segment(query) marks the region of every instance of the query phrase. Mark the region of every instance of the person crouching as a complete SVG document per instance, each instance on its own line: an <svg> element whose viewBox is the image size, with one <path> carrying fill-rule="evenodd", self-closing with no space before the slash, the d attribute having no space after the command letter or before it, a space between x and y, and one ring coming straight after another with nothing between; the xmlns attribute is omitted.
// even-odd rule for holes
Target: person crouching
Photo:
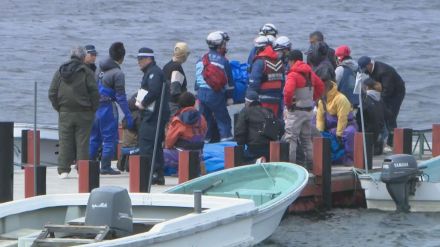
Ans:
<svg viewBox="0 0 440 247"><path fill-rule="evenodd" d="M183 92L178 99L178 103L180 110L175 114L170 122L165 139L165 146L164 153L165 169L166 173L177 173L178 163L178 150L192 150L199 151L202 158L202 153L204 144L204 140L207 132L207 124L205 119L201 113L195 108L195 96L189 92Z"/></svg>
<svg viewBox="0 0 440 247"><path fill-rule="evenodd" d="M318 105L316 125L317 129L321 132L325 131L329 134L331 139L336 139L338 147L335 151L332 147L332 163L339 164L353 164L354 136L357 129L356 123L353 116L351 104L347 98L341 93L337 89L336 83L328 79L325 83L325 96L319 101ZM339 151L343 148L344 152L343 156ZM324 137L327 133L323 133Z"/></svg>

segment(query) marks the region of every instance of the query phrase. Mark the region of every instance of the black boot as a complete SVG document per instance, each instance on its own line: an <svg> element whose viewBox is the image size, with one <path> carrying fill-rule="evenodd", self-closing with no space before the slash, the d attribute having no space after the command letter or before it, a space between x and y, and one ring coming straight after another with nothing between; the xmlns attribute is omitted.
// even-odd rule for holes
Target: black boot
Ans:
<svg viewBox="0 0 440 247"><path fill-rule="evenodd" d="M103 175L119 175L122 173L119 171L113 170L111 167L111 159L106 157L102 157L101 162L101 167L100 174Z"/></svg>

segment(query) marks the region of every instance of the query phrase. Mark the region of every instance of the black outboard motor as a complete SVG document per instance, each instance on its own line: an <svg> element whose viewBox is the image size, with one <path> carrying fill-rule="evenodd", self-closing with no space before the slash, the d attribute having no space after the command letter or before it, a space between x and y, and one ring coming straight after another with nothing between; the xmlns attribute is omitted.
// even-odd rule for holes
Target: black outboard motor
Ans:
<svg viewBox="0 0 440 247"><path fill-rule="evenodd" d="M381 181L385 183L389 193L396 205L396 212L409 212L410 208L408 200L410 195L414 195L416 183L419 181L419 177L422 175L422 171L418 169L417 163L415 159L412 155L402 154L395 155L391 155L385 159L382 166Z"/></svg>
<svg viewBox="0 0 440 247"><path fill-rule="evenodd" d="M87 205L85 219L85 225L94 226L109 226L116 236L117 237L122 237L131 234L133 230L132 209L131 200L126 189L114 186L107 186L94 189L91 193Z"/></svg>

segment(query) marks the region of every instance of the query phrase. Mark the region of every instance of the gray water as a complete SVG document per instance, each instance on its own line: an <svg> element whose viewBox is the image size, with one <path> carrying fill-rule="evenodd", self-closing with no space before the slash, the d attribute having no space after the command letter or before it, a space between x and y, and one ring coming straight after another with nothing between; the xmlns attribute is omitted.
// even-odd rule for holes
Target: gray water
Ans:
<svg viewBox="0 0 440 247"><path fill-rule="evenodd" d="M347 0L333 1L261 1L240 1L236 0L218 1L163 1L121 0L117 1L101 0L80 1L30 0L0 0L0 113L0 121L33 122L33 82L38 81L38 123L57 124L57 116L47 100L47 92L53 75L60 64L68 59L70 48L75 45L95 44L99 53L98 60L107 55L110 44L115 41L123 41L127 51L126 59L122 67L126 74L127 93L134 93L140 85L141 74L137 66L136 55L139 48L145 46L155 49L157 62L161 67L170 59L175 42L184 41L188 43L192 53L184 67L190 82L189 89L193 88L195 62L207 49L204 39L210 31L220 30L228 32L231 38L228 55L229 59L245 61L260 26L268 22L274 23L282 35L288 36L293 41L293 47L305 51L308 46L308 33L319 29L324 33L327 43L334 48L343 44L350 45L354 59L365 54L394 66L406 82L407 92L397 123L402 127L429 128L433 122L440 122L439 52L440 48L440 1L351 1ZM298 216L290 216L263 246L440 246L439 238L440 232L439 214L412 214L405 217L395 217L391 214L361 210L336 210L333 217L326 220L315 220Z"/></svg>

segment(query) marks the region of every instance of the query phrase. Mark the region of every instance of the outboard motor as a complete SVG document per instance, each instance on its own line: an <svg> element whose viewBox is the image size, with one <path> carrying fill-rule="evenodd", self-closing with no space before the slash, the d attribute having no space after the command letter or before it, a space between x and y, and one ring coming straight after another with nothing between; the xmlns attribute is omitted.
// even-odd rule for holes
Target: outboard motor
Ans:
<svg viewBox="0 0 440 247"><path fill-rule="evenodd" d="M114 186L107 186L94 189L92 191L89 198L86 210L85 221L85 225L94 226L108 226L114 233L116 237L122 237L131 234L133 230L132 209L131 200L126 189Z"/></svg>
<svg viewBox="0 0 440 247"><path fill-rule="evenodd" d="M417 163L415 159L412 155L402 154L398 154L389 156L385 159L382 166L381 181L384 182L389 193L396 205L396 212L409 212L410 208L408 200L410 195L415 195L415 188L416 184L419 180L418 178L422 175L422 171L418 169Z"/></svg>

